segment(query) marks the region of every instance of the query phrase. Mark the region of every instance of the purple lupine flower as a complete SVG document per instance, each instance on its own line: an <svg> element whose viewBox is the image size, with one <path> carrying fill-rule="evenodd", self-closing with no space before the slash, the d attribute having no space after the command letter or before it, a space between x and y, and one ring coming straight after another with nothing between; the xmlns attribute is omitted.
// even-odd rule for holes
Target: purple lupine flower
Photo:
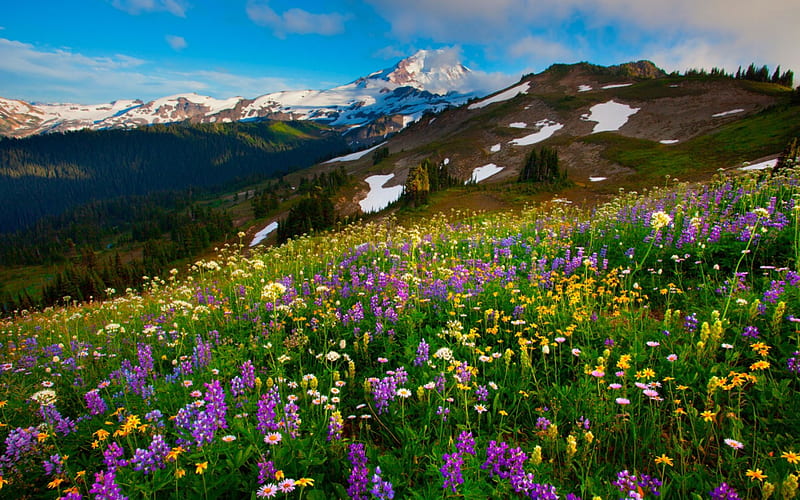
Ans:
<svg viewBox="0 0 800 500"><path fill-rule="evenodd" d="M457 452L458 453L446 454L443 455L444 464L440 470L444 480L443 489L450 488L453 493L457 493L457 487L464 482L462 472L463 458L462 454Z"/></svg>
<svg viewBox="0 0 800 500"><path fill-rule="evenodd" d="M292 438L296 438L299 434L299 427L300 423L299 408L292 400L284 406L284 418L283 422L285 430L287 431Z"/></svg>
<svg viewBox="0 0 800 500"><path fill-rule="evenodd" d="M108 470L95 473L95 480L89 492L94 495L96 500L127 500L128 497L122 495L120 487L116 482L116 474L115 470Z"/></svg>
<svg viewBox="0 0 800 500"><path fill-rule="evenodd" d="M375 500L390 500L394 498L394 493L392 484L388 481L382 479L380 467L376 467L375 472L372 477L372 488L369 490Z"/></svg>
<svg viewBox="0 0 800 500"><path fill-rule="evenodd" d="M163 418L164 418L163 414L160 410L156 409L152 411L145 414L145 420L149 422L153 425L157 427L164 427L165 425Z"/></svg>
<svg viewBox="0 0 800 500"><path fill-rule="evenodd" d="M268 389L264 395L262 395L257 404L257 429L263 434L276 431L280 428L277 418L275 408L280 404L281 400L277 385L274 385Z"/></svg>
<svg viewBox="0 0 800 500"><path fill-rule="evenodd" d="M216 429L224 429L228 427L226 419L227 406L225 402L225 392L219 380L212 380L212 382L203 384L206 389L204 397L206 403L205 410L214 421Z"/></svg>
<svg viewBox="0 0 800 500"><path fill-rule="evenodd" d="M104 458L103 463L109 471L113 471L120 467L124 467L128 465L127 461L121 458L124 456L124 449L116 442L111 442L103 453Z"/></svg>
<svg viewBox="0 0 800 500"><path fill-rule="evenodd" d="M475 449L475 441L473 437L472 432L466 431L462 431L457 439L456 447L459 453L464 454L469 454L474 456L476 454Z"/></svg>
<svg viewBox="0 0 800 500"><path fill-rule="evenodd" d="M550 420L544 417L538 417L535 426L538 429L545 431L549 428L551 424Z"/></svg>
<svg viewBox="0 0 800 500"><path fill-rule="evenodd" d="M336 440L341 440L343 431L343 421L340 414L337 410L329 417L328 432L327 441Z"/></svg>
<svg viewBox="0 0 800 500"><path fill-rule="evenodd" d="M142 368L145 373L152 373L154 368L154 364L152 356L152 348L150 344L138 343L137 346L137 357L139 362L139 366Z"/></svg>
<svg viewBox="0 0 800 500"><path fill-rule="evenodd" d="M759 331L757 327L753 326L746 326L743 331L742 334L743 337L758 338L759 336Z"/></svg>
<svg viewBox="0 0 800 500"><path fill-rule="evenodd" d="M429 361L429 343L428 345L423 337L420 342L417 348L415 360L413 362L414 366L421 366Z"/></svg>
<svg viewBox="0 0 800 500"><path fill-rule="evenodd" d="M709 493L711 500L740 500L738 493L725 482L722 482L719 486L710 492Z"/></svg>
<svg viewBox="0 0 800 500"><path fill-rule="evenodd" d="M41 406L40 405L39 412L45 423L55 428L56 432L64 436L66 436L73 432L77 431L77 423L69 417L63 417L53 404Z"/></svg>
<svg viewBox="0 0 800 500"><path fill-rule="evenodd" d="M81 494L73 490L71 490L63 496L62 495L61 500L82 500L83 498Z"/></svg>
<svg viewBox="0 0 800 500"><path fill-rule="evenodd" d="M84 394L84 399L87 405L90 415L100 415L104 414L107 410L107 406L103 398L99 395L99 391L96 388Z"/></svg>
<svg viewBox="0 0 800 500"><path fill-rule="evenodd" d="M34 451L38 443L37 437L40 432L34 427L23 428L17 427L9 432L5 440L6 450L0 458L0 473L4 470L15 469L15 465L26 456Z"/></svg>
<svg viewBox="0 0 800 500"><path fill-rule="evenodd" d="M162 435L156 433L147 449L137 448L130 462L134 470L139 471L143 471L145 475L165 467L165 459L171 448L166 443Z"/></svg>
<svg viewBox="0 0 800 500"><path fill-rule="evenodd" d="M478 401L484 402L488 400L489 393L487 387L483 385L480 385L476 388L475 393L476 397Z"/></svg>
<svg viewBox="0 0 800 500"><path fill-rule="evenodd" d="M246 388L253 389L255 386L255 368L251 360L246 360L242 365L240 371L241 379L244 384Z"/></svg>
<svg viewBox="0 0 800 500"><path fill-rule="evenodd" d="M630 474L629 470L623 470L618 473L616 478L611 484L618 487L619 491L628 495L632 492L636 492L636 477Z"/></svg>
<svg viewBox="0 0 800 500"><path fill-rule="evenodd" d="M439 375L434 378L435 385L435 389L440 393L444 393L445 389L445 385L446 379L444 373L440 373Z"/></svg>
<svg viewBox="0 0 800 500"><path fill-rule="evenodd" d="M347 492L350 496L352 500L368 500L367 492L368 478L369 472L367 466L367 459L364 444L360 443L352 443L349 447L348 457L351 463L351 472L348 481L349 486Z"/></svg>
<svg viewBox="0 0 800 500"><path fill-rule="evenodd" d="M648 490L655 496L659 496L661 492L657 489L662 486L662 481L655 477L650 476L646 474L642 474L637 482L638 486L644 490Z"/></svg>
<svg viewBox="0 0 800 500"><path fill-rule="evenodd" d="M460 365L456 367L455 372L456 372L456 376L460 383L464 385L468 385L470 381L472 374L471 370L468 363L465 361L460 364Z"/></svg>
<svg viewBox="0 0 800 500"><path fill-rule="evenodd" d="M791 357L787 361L787 368L789 372L800 376L800 351L795 351Z"/></svg>
<svg viewBox="0 0 800 500"><path fill-rule="evenodd" d="M437 412L436 410L437 415L441 416L442 420L443 421L447 421L447 417L450 412L450 409L445 407L439 406L438 407Z"/></svg>
<svg viewBox="0 0 800 500"><path fill-rule="evenodd" d="M231 382L231 393L234 398L237 398L244 395L245 390L245 386L243 380L237 375L232 378L230 384Z"/></svg>
<svg viewBox="0 0 800 500"><path fill-rule="evenodd" d="M694 332L697 330L697 326L699 322L696 316L696 313L692 313L684 318L684 328L689 332Z"/></svg>
<svg viewBox="0 0 800 500"><path fill-rule="evenodd" d="M763 298L764 302L772 303L775 304L782 294L783 295L785 282L782 280L773 280L771 283L770 289L764 292Z"/></svg>
<svg viewBox="0 0 800 500"><path fill-rule="evenodd" d="M58 454L54 454L56 455L51 455L49 459L45 459L43 463L43 467L45 472L48 476L54 476L63 473L64 469L64 463L62 457Z"/></svg>
<svg viewBox="0 0 800 500"><path fill-rule="evenodd" d="M272 460L265 462L258 462L259 473L257 481L259 485L265 484L267 481L271 481L275 479L275 475L277 471Z"/></svg>

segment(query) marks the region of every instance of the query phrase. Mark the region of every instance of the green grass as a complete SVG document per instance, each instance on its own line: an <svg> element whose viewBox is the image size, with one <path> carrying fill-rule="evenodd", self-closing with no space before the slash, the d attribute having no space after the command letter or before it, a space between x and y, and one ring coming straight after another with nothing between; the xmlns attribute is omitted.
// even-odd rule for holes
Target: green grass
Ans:
<svg viewBox="0 0 800 500"><path fill-rule="evenodd" d="M654 182L668 174L674 177L684 177L711 173L720 168L731 168L764 156L780 152L792 138L800 135L800 106L786 106L780 105L722 127L716 131L685 142L672 145L664 145L651 141L626 137L610 132L599 133L583 138L584 142L605 146L603 155L606 159L636 170L639 175L636 180Z"/></svg>

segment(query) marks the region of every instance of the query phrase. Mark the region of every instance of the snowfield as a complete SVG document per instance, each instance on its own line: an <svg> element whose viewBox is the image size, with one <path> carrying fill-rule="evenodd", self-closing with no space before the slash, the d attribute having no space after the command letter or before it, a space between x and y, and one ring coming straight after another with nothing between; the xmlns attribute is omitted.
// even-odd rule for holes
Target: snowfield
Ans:
<svg viewBox="0 0 800 500"><path fill-rule="evenodd" d="M331 159L322 163L324 164L347 161L353 161L361 158L372 151L386 144L386 141L377 145L367 149Z"/></svg>
<svg viewBox="0 0 800 500"><path fill-rule="evenodd" d="M585 92L593 90L591 89L593 88L589 85L583 84L578 87L578 92Z"/></svg>
<svg viewBox="0 0 800 500"><path fill-rule="evenodd" d="M662 144L668 145L673 144L675 144L679 142L679 140L674 139L670 139L668 140L664 140L658 141Z"/></svg>
<svg viewBox="0 0 800 500"><path fill-rule="evenodd" d="M532 145L545 140L552 136L557 131L561 129L565 125L547 119L537 122L535 125L542 128L539 131L523 137L508 142L513 145L522 146Z"/></svg>
<svg viewBox="0 0 800 500"><path fill-rule="evenodd" d="M249 245L250 247L254 247L262 241L271 233L278 229L278 221L273 221L264 228L255 234L253 239Z"/></svg>
<svg viewBox="0 0 800 500"><path fill-rule="evenodd" d="M777 165L778 159L777 158L765 161L754 164L744 166L739 168L739 170L748 171L758 170L762 170L775 167Z"/></svg>
<svg viewBox="0 0 800 500"><path fill-rule="evenodd" d="M589 109L590 113L582 116L581 119L587 121L593 121L598 122L591 133L596 133L604 131L617 131L627 122L629 117L638 112L640 108L633 108L625 104L614 102L616 101L612 100L605 103L598 104L593 106Z"/></svg>
<svg viewBox="0 0 800 500"><path fill-rule="evenodd" d="M512 122L514 123L510 123L509 126L511 128L527 128L527 124L524 122Z"/></svg>
<svg viewBox="0 0 800 500"><path fill-rule="evenodd" d="M501 144L499 143L492 146L491 145L490 151L493 152L499 152L501 149Z"/></svg>
<svg viewBox="0 0 800 500"><path fill-rule="evenodd" d="M394 173L382 175L374 175L366 178L365 181L369 186L370 190L365 198L359 202L362 212L367 213L377 212L385 208L390 204L396 201L401 197L403 190L403 186L399 185L388 187L383 186L396 175Z"/></svg>
<svg viewBox="0 0 800 500"><path fill-rule="evenodd" d="M722 117L730 115L739 113L744 112L744 109L734 109L732 110L714 114L711 116L715 118L719 117Z"/></svg>
<svg viewBox="0 0 800 500"><path fill-rule="evenodd" d="M478 102L473 103L468 106L469 110L479 109L494 103L506 101L511 99L522 93L527 93L530 87L530 82L526 82L493 96Z"/></svg>
<svg viewBox="0 0 800 500"><path fill-rule="evenodd" d="M467 184L471 182L477 183L490 177L498 173L504 169L504 167L500 167L493 163L491 163L480 167L476 167L473 171L471 178L464 183Z"/></svg>

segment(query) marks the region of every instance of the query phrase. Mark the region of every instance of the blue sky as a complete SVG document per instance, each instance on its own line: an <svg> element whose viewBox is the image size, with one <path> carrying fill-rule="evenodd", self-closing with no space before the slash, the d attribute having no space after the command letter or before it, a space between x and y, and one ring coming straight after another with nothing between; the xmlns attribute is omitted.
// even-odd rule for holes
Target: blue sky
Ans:
<svg viewBox="0 0 800 500"><path fill-rule="evenodd" d="M147 100L179 93L194 92L219 98L236 96L251 97L282 90L331 88L392 65L419 49L448 49L468 67L483 74L486 90L515 81L524 73L539 72L552 63L585 61L607 65L648 58L667 71L717 66L733 71L752 62L791 69L800 77L797 24L800 19L800 0L509 0L327 0L323 1L247 0L212 1L208 0L0 0L0 96L31 101L97 103L130 98Z"/></svg>

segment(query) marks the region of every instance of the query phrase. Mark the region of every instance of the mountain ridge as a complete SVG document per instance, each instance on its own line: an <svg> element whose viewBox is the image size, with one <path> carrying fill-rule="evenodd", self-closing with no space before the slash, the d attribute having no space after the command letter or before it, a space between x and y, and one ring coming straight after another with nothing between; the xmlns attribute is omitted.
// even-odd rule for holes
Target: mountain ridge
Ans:
<svg viewBox="0 0 800 500"><path fill-rule="evenodd" d="M441 50L422 50L390 67L357 79L347 84L324 90L286 90L249 98L238 96L225 99L218 99L193 92L176 94L148 101L123 99L101 104L80 104L72 103L38 104L0 97L0 135L11 137L25 137L30 135L86 129L116 129L187 121L193 123L223 123L264 119L283 120L315 120L332 126L353 127L368 125L385 116L403 116L401 120L391 121L377 132L383 135L397 131L426 112L437 112L448 107L460 105L476 94L467 88L474 83L473 72ZM352 134L352 143L368 142L375 138L362 134Z"/></svg>

